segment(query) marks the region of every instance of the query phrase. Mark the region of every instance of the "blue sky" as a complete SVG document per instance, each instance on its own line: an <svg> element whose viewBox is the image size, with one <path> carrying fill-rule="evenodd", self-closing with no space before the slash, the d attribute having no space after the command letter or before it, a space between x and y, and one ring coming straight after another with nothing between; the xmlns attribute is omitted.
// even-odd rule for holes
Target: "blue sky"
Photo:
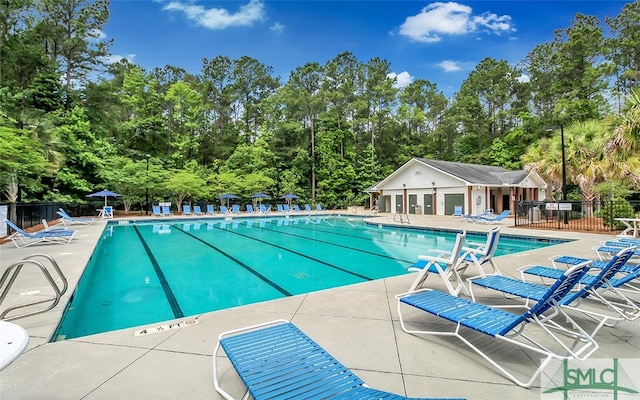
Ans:
<svg viewBox="0 0 640 400"><path fill-rule="evenodd" d="M200 74L203 59L223 55L234 59L249 56L274 69L274 73L285 83L292 71L308 62L317 62L323 65L344 51L352 52L361 63L376 57L389 61L400 87L415 79L426 79L436 84L445 95L451 96L480 61L489 57L515 64L522 60L535 45L551 41L555 29L569 27L575 14L580 13L597 16L603 25L605 16L616 17L627 1L530 0L431 2L427 1L303 0L236 0L216 1L112 0L109 20L103 32L106 37L114 40L111 50L114 59L126 58L148 70L169 65L183 68L193 74Z"/></svg>

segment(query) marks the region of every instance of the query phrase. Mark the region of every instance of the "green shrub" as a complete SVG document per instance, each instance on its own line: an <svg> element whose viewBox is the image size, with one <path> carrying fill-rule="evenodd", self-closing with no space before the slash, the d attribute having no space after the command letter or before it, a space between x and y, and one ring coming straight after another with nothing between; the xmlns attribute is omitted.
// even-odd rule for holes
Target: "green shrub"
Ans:
<svg viewBox="0 0 640 400"><path fill-rule="evenodd" d="M611 227L617 229L622 229L626 226L622 222L614 220L617 218L634 218L635 216L633 206L627 201L623 199L614 199L613 201L605 202L604 207L596 213L596 217L601 217L604 226Z"/></svg>

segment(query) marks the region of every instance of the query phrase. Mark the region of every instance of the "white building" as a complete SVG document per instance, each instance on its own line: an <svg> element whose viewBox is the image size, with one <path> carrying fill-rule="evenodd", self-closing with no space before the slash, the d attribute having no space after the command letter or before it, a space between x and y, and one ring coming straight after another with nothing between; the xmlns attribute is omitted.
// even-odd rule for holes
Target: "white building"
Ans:
<svg viewBox="0 0 640 400"><path fill-rule="evenodd" d="M376 185L366 191L370 193L370 205L374 206L376 200L380 212L388 212L433 215L452 215L455 206L462 206L463 214L476 214L491 208L496 214L510 208L513 216L519 201L541 201L545 199L547 187L546 183L537 173L520 170L513 171L498 167L417 158L413 158Z"/></svg>

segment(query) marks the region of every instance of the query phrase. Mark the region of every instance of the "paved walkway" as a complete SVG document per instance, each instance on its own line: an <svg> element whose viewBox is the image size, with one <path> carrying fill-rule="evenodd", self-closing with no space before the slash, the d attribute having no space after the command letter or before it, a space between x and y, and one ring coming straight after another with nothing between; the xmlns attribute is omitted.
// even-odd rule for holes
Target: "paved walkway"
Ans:
<svg viewBox="0 0 640 400"><path fill-rule="evenodd" d="M196 319L198 323L178 329L138 337L134 337L134 328L52 343L48 341L104 227L104 220L90 226L76 226L79 235L69 246L45 245L18 250L10 243L0 245L1 268L34 252L45 252L57 260L68 277L71 287L59 306L48 313L17 320L30 333L30 344L22 356L0 373L0 399L215 399L219 398L212 385L212 354L219 332L276 319L291 319L299 327L373 387L410 396L431 397L464 397L470 399L540 399L540 388L522 389L506 379L469 349L454 339L408 335L402 331L398 322L394 295L406 291L414 278L412 274L199 315L183 320ZM548 256L559 254L594 257L593 246L612 235L604 235L522 230L504 226L503 234L569 238L575 241L546 248L497 258L496 262L506 274L517 276L515 269L526 264L539 263L548 264ZM605 328L596 336L601 348L593 357L640 358L640 321L622 323L614 329ZM519 350L499 344L488 338L481 338L483 345L523 374L532 371L539 360L530 360ZM454 217L430 216L412 216L411 225L460 230L487 231L490 226L462 222ZM244 389L233 370L227 368L222 375L224 383L234 395L241 395ZM375 217L379 223L394 223L391 215L381 214ZM27 275L28 289L39 288L34 276ZM429 277L427 284L441 288L438 277ZM23 289L16 287L9 300L16 301Z"/></svg>

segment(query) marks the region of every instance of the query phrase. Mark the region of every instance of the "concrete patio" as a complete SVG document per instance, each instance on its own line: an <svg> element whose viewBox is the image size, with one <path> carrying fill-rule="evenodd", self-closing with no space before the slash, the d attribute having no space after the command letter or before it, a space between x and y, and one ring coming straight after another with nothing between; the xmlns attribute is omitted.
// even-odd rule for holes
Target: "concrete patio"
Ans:
<svg viewBox="0 0 640 400"><path fill-rule="evenodd" d="M70 288L58 306L50 312L14 321L29 332L30 342L26 352L0 373L0 399L220 399L212 382L212 354L218 334L224 331L276 319L290 320L374 388L414 397L462 397L470 399L541 399L540 387L521 388L504 377L476 354L455 339L409 335L401 330L397 315L395 295L406 291L414 278L412 274L322 291L185 318L198 322L181 328L135 337L134 333L139 327L52 343L48 342L105 226L105 221L101 220L92 225L75 225L79 235L68 245L38 245L18 250L11 242L0 245L1 267L5 268L13 262L35 253L45 253L55 258L69 280ZM581 233L525 230L504 226L501 233L550 238L568 238L574 241L528 252L499 257L495 261L506 275L520 277L515 268L529 264L549 265L548 257L559 253L594 258L593 246L614 236ZM593 358L640 358L640 320L632 322L624 321L614 328L604 328L596 337L600 347ZM483 347L524 375L535 370L535 363L523 352L486 337L478 337ZM410 225L486 232L492 226L468 223L449 216L412 216ZM27 290L46 290L34 274L26 273L11 294L13 303ZM245 389L234 370L226 365L221 380L229 392L240 397ZM390 214L373 215L377 223L394 223ZM443 288L437 276L427 279L427 286Z"/></svg>

